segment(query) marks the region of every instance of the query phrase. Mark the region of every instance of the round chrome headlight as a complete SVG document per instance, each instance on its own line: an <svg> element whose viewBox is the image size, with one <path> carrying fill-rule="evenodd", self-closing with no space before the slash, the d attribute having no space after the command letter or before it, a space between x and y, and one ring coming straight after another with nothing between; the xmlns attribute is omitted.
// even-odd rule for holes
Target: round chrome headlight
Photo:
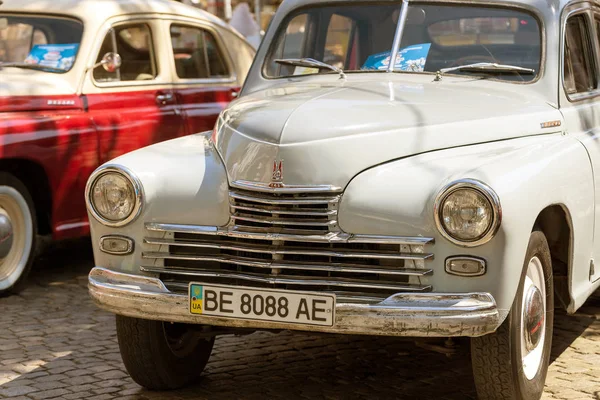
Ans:
<svg viewBox="0 0 600 400"><path fill-rule="evenodd" d="M445 238L456 244L466 247L473 247L481 245L489 241L496 233L499 227L501 219L501 206L497 195L490 187L479 181L468 179L452 183L442 190L438 196L434 207L435 219L438 229Z"/></svg>
<svg viewBox="0 0 600 400"><path fill-rule="evenodd" d="M118 227L123 226L133 221L139 213L141 208L141 186L138 180L128 171L121 167L107 166L97 170L90 178L86 190L86 195L87 205L90 212L96 219L105 225L113 227Z"/></svg>

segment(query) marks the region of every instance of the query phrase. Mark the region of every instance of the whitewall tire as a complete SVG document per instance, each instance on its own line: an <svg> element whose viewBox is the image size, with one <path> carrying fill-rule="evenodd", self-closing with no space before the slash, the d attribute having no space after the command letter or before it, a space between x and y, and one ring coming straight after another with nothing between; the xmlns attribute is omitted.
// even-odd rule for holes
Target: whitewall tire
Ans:
<svg viewBox="0 0 600 400"><path fill-rule="evenodd" d="M519 287L511 310L507 318L495 333L481 337L471 339L471 352L474 376L478 398L483 399L522 400L537 400L542 396L549 363L552 339L554 315L554 300L551 258L546 238L541 231L533 231L530 238Z"/></svg>
<svg viewBox="0 0 600 400"><path fill-rule="evenodd" d="M25 185L11 174L0 172L0 296L18 292L23 289L26 278L32 266L37 232L35 210L32 199Z"/></svg>

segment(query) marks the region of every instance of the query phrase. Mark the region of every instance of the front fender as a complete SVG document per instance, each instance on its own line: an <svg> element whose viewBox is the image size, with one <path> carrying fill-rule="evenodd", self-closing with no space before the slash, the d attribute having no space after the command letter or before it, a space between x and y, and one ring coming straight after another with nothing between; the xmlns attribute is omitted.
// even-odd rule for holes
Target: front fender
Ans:
<svg viewBox="0 0 600 400"><path fill-rule="evenodd" d="M540 212L547 206L559 204L570 214L574 235L577 239L572 248L572 265L587 265L592 247L594 213L594 193L592 171L588 156L583 146L573 138L558 133L541 137L530 137L431 152L395 161L367 170L354 178L347 187L340 204L339 220L340 228L349 233L414 236L420 235L434 238L434 259L429 266L435 271L429 278L435 292L489 292L494 296L502 316L506 316L513 302L521 275L530 233ZM453 181L465 178L477 179L491 186L499 196L502 209L502 221L499 231L490 242L475 248L460 247L446 240L438 231L435 224L433 210L435 198L443 187ZM470 255L483 258L487 261L487 272L484 276L467 278L448 274L444 269L445 258L456 255Z"/></svg>
<svg viewBox="0 0 600 400"><path fill-rule="evenodd" d="M127 154L111 161L105 165L125 167L135 175L141 183L143 194L143 204L140 214L132 223L120 228L107 227L99 222L88 212L96 265L129 273L140 274L139 267L144 262L141 258L141 249L143 245L143 237L148 235L144 227L145 223L154 222L167 222L177 224L189 224L219 226L226 225L229 220L228 183L225 168L218 154L209 141L207 133L184 137L156 144ZM135 241L134 253L128 256L114 256L101 252L97 245L102 235L114 234L127 236Z"/></svg>

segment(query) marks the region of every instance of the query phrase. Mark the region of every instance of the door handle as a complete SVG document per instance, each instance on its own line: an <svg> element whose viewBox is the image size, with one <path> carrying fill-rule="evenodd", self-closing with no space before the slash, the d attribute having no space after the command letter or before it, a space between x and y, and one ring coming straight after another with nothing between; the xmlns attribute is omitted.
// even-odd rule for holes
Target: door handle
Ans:
<svg viewBox="0 0 600 400"><path fill-rule="evenodd" d="M163 94L160 94L156 96L156 102L160 105L165 105L172 102L174 98L173 94L171 93L167 93Z"/></svg>

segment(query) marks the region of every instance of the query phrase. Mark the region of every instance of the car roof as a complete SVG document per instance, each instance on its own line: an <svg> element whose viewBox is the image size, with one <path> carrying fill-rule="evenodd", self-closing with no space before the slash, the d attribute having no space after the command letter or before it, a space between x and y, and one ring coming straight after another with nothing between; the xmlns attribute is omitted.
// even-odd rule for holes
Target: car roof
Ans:
<svg viewBox="0 0 600 400"><path fill-rule="evenodd" d="M224 21L205 11L171 0L0 0L0 12L23 12L41 14L55 14L74 17L79 19L87 25L100 25L109 18L116 16L139 14L157 13L165 15L182 16L209 21L215 24L232 29Z"/></svg>
<svg viewBox="0 0 600 400"><path fill-rule="evenodd" d="M522 6L536 9L545 15L549 9L560 10L570 4L579 2L583 0L420 0L425 2L454 3L463 3L473 5L479 5L483 6L488 5ZM360 2L364 3L375 2L381 2L381 0L300 0L284 0L279 9L284 13L290 10L310 4L337 3L345 3ZM589 0L590 3L598 3L598 0Z"/></svg>

